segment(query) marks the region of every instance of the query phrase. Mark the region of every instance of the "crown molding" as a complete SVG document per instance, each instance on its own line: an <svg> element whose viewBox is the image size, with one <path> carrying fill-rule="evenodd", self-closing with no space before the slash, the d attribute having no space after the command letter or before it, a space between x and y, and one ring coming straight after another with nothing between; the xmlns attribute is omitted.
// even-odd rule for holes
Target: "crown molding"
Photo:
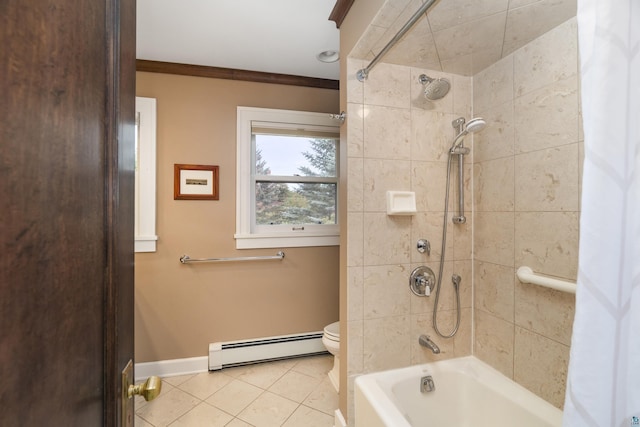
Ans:
<svg viewBox="0 0 640 427"><path fill-rule="evenodd" d="M354 0L337 0L335 5L328 19L336 23L336 27L339 28L354 2Z"/></svg>
<svg viewBox="0 0 640 427"><path fill-rule="evenodd" d="M334 80L291 75L225 68L177 63L145 60L136 60L136 71L182 75L253 82L307 87L337 90L339 89L339 80Z"/></svg>

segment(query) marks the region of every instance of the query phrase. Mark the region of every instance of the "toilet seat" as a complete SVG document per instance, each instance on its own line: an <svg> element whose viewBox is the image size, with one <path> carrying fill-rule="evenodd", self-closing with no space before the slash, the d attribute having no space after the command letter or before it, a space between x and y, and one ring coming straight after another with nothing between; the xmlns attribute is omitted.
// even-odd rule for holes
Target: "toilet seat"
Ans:
<svg viewBox="0 0 640 427"><path fill-rule="evenodd" d="M328 339L334 341L340 341L339 322L340 321L338 321L326 326L324 329L324 336Z"/></svg>

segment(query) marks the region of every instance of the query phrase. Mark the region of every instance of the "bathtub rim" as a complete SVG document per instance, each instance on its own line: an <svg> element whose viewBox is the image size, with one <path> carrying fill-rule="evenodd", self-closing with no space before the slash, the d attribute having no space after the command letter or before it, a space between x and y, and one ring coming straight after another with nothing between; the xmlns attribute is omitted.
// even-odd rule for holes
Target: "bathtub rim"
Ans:
<svg viewBox="0 0 640 427"><path fill-rule="evenodd" d="M416 378L416 389L418 385L418 378L436 370L451 370L466 373L474 369L480 372L481 376L489 375L497 377L497 386L506 385L513 388L514 393L505 394L496 389L498 393L505 395L508 399L514 401L518 404L522 404L526 395L527 408L551 424L561 426L562 422L562 411L523 386L519 384L477 357L471 355L400 368L363 374L355 378L354 385L355 405L356 409L355 414L356 424L358 420L358 399L363 398L367 400L367 404L377 415L384 424L400 427L412 427L399 409L394 403L393 399L382 387L386 387L390 389L392 385L408 378Z"/></svg>

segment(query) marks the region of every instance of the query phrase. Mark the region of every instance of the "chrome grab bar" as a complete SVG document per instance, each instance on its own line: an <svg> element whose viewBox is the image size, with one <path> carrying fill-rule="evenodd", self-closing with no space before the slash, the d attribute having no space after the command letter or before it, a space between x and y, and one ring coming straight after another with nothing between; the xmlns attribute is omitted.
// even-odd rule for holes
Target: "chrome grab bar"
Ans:
<svg viewBox="0 0 640 427"><path fill-rule="evenodd" d="M180 263L185 264L195 262L230 262L245 261L268 260L280 260L284 259L285 255L284 251L280 251L274 256L262 256L240 257L218 258L191 258L186 254L180 257Z"/></svg>

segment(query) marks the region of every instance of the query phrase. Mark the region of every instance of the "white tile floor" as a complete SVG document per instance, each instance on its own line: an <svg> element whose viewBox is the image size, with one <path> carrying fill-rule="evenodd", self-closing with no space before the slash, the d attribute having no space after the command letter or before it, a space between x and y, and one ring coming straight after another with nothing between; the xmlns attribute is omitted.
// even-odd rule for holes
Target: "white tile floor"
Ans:
<svg viewBox="0 0 640 427"><path fill-rule="evenodd" d="M333 359L330 354L254 365L198 374L163 378L162 394L152 402L146 402L141 398L136 398L136 427L159 427L163 426L182 427L334 427L334 412L338 405L338 395L328 379L327 372L332 368Z"/></svg>

